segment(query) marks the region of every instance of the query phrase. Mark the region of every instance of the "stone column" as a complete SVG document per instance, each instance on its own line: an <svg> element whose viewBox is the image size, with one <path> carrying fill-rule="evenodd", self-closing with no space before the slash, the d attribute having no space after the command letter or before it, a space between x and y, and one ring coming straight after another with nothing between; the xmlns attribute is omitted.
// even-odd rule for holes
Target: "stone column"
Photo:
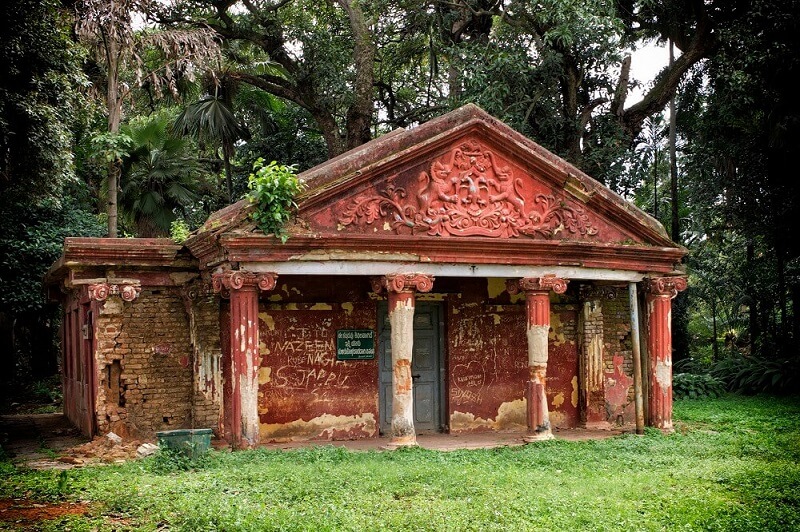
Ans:
<svg viewBox="0 0 800 532"><path fill-rule="evenodd" d="M673 430L672 419L672 356L671 333L671 301L679 291L686 289L687 283L685 277L648 278L645 283L648 336L647 340L649 380L650 387L648 399L649 425L668 431Z"/></svg>
<svg viewBox="0 0 800 532"><path fill-rule="evenodd" d="M258 387L258 373L260 364L258 306L259 292L272 290L276 286L277 275L272 273L257 273L242 271L227 271L213 275L212 284L214 292L230 298L230 355L232 360L230 374L224 376L231 381L231 417L230 422L232 447L236 449L256 446L259 440Z"/></svg>
<svg viewBox="0 0 800 532"><path fill-rule="evenodd" d="M433 286L434 276L413 273L409 274L390 274L372 281L376 292L386 288L388 296L388 316L391 328L392 374L392 402L391 439L387 447L392 449L404 446L412 446L417 444L414 423L413 409L414 405L413 392L413 382L411 369L413 348L413 329L416 292L429 292Z"/></svg>
<svg viewBox="0 0 800 532"><path fill-rule="evenodd" d="M524 291L526 297L527 319L527 335L529 378L526 384L527 419L528 433L523 439L527 442L553 439L550 423L546 392L546 373L549 347L548 340L550 325L550 309L549 292L565 293L568 281L551 275L507 281L508 291L513 294Z"/></svg>

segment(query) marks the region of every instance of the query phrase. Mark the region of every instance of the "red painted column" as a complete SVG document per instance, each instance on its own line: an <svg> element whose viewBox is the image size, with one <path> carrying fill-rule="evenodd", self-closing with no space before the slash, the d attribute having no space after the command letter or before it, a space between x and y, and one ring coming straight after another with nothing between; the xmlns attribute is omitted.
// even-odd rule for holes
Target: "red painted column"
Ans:
<svg viewBox="0 0 800 532"><path fill-rule="evenodd" d="M431 290L434 280L433 276L415 273L409 274L391 274L374 280L373 289L377 292L385 288L388 295L388 316L391 328L392 374L392 402L391 439L386 448L394 449L399 447L416 445L413 409L414 405L412 372L413 336L415 301L416 292L427 292Z"/></svg>
<svg viewBox="0 0 800 532"><path fill-rule="evenodd" d="M226 271L212 276L212 283L214 291L230 298L230 342L229 351L231 359L230 374L223 376L231 382L231 389L229 410L231 417L228 423L231 431L231 443L234 449L252 447L259 443L258 386L258 372L260 364L259 341L258 306L259 292L271 290L276 286L277 275L270 273L256 273L241 271Z"/></svg>
<svg viewBox="0 0 800 532"><path fill-rule="evenodd" d="M671 301L678 293L687 287L686 279L682 277L663 277L647 279L645 285L647 306L648 348L649 392L648 401L649 425L665 430L672 430L672 359L671 324Z"/></svg>
<svg viewBox="0 0 800 532"><path fill-rule="evenodd" d="M528 433L523 439L528 442L545 440L553 438L549 417L546 390L546 374L549 348L548 341L550 325L550 309L549 292L565 293L568 281L551 275L541 277L527 278L507 282L508 291L513 294L524 291L526 297L528 360L529 375L525 393L527 408L527 417Z"/></svg>

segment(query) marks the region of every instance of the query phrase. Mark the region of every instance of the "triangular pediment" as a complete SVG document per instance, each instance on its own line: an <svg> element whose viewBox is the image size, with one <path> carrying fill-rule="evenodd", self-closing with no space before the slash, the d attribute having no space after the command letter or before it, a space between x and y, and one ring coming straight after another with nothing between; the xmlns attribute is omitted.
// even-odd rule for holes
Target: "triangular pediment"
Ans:
<svg viewBox="0 0 800 532"><path fill-rule="evenodd" d="M686 251L671 241L660 223L573 166L473 105L468 105L412 129L394 131L300 174L306 190L296 199L299 207L295 221L287 227L288 241L282 243L271 235L263 235L247 215L252 208L247 199L214 213L186 245L203 264L212 265L225 261L264 262L297 261L404 261L430 263L553 265L644 271L672 272Z"/></svg>
<svg viewBox="0 0 800 532"><path fill-rule="evenodd" d="M358 235L382 237L393 235L414 235L420 238L466 238L570 240L597 243L673 246L660 224L573 166L493 118L475 106L469 105L413 130L396 132L302 174L309 188L300 199L300 218L308 231L317 234Z"/></svg>

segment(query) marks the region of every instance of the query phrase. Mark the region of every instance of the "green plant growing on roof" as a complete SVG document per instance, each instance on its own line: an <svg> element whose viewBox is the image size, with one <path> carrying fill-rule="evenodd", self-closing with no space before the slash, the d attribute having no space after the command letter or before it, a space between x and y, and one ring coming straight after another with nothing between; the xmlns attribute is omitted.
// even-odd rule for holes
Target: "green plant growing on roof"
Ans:
<svg viewBox="0 0 800 532"><path fill-rule="evenodd" d="M250 203L256 205L249 216L265 234L273 234L285 244L288 237L284 230L284 226L296 210L297 206L294 198L303 189L303 185L297 177L295 165L280 165L275 160L264 166L263 159L259 158L255 162L253 168L254 172L249 175L248 183Z"/></svg>

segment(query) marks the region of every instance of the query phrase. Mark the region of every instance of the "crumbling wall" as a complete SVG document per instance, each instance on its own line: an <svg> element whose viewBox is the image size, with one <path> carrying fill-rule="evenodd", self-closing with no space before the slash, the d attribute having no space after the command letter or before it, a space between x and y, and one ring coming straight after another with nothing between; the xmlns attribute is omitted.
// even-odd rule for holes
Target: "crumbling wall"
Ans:
<svg viewBox="0 0 800 532"><path fill-rule="evenodd" d="M608 421L613 424L630 423L635 422L635 412L633 382L633 362L631 342L630 308L626 289L616 289L616 296L612 299L602 300L603 312L604 364L606 410L608 415Z"/></svg>
<svg viewBox="0 0 800 532"><path fill-rule="evenodd" d="M111 296L101 305L96 323L98 388L97 403L97 423L99 433L115 432L121 435L152 436L155 431L191 427L192 381L192 356L189 334L189 325L183 301L178 289L149 289L145 288L133 302L124 302L119 296Z"/></svg>
<svg viewBox="0 0 800 532"><path fill-rule="evenodd" d="M193 406L194 410L193 421L195 428L212 428L219 434L222 414L223 388L222 355L220 339L220 305L219 298L213 295L207 295L191 300L192 336L192 341L194 348L194 391Z"/></svg>

